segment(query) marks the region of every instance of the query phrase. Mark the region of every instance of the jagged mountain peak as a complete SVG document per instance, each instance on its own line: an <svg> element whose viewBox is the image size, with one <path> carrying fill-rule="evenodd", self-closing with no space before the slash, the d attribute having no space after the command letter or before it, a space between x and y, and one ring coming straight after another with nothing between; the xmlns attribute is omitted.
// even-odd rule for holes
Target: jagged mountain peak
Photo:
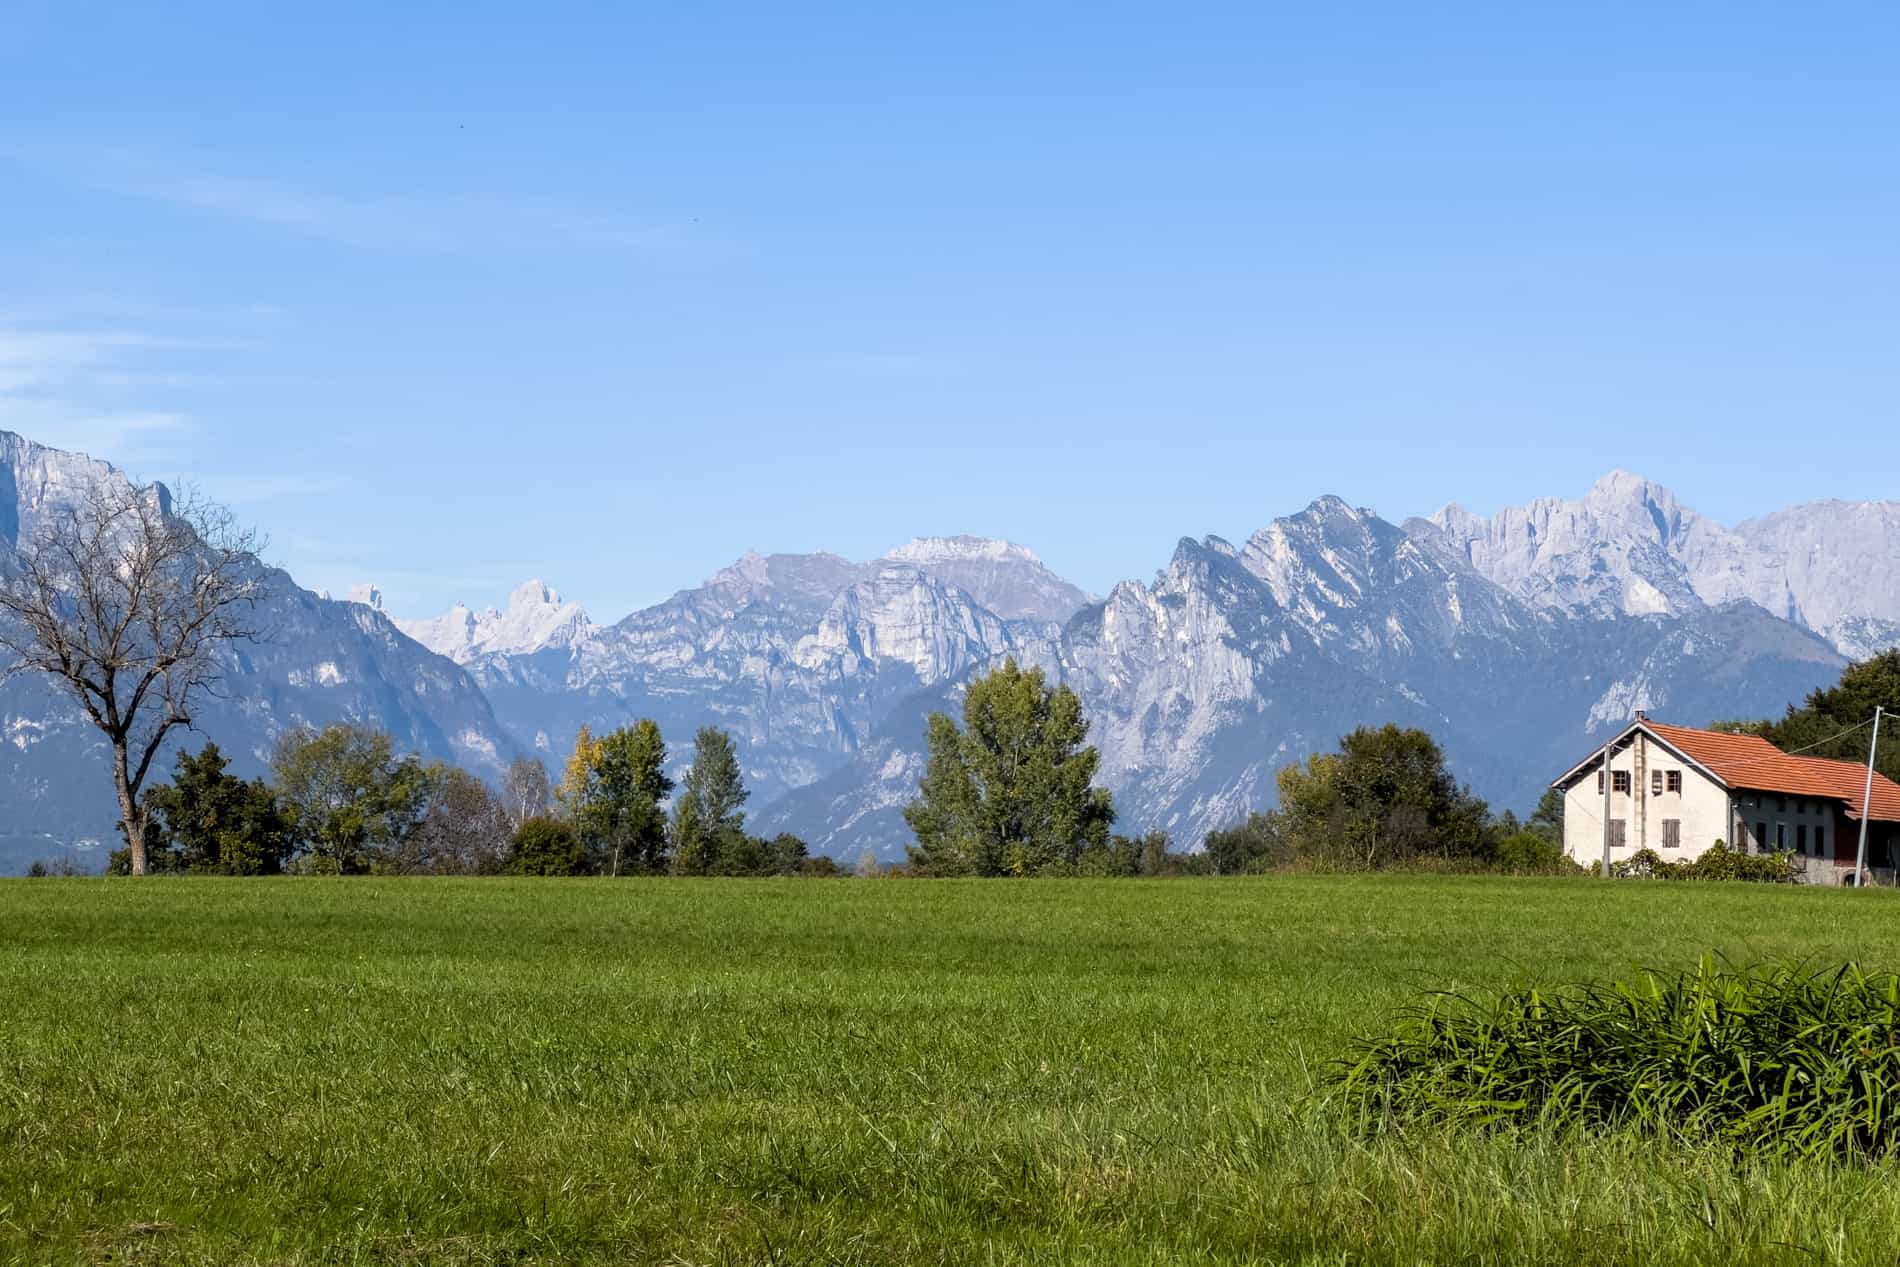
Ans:
<svg viewBox="0 0 1900 1267"><path fill-rule="evenodd" d="M1593 617L1684 615L1744 600L1823 637L1848 657L1866 656L1900 639L1900 506L1893 503L1814 503L1789 508L1730 528L1689 508L1666 486L1624 469L1601 477L1580 501L1543 497L1484 519L1451 504L1430 519L1445 541L1478 571L1535 606Z"/></svg>
<svg viewBox="0 0 1900 1267"><path fill-rule="evenodd" d="M564 601L559 593L537 577L521 584L510 593L505 609L490 607L477 611L459 603L438 617L394 622L403 633L438 654L465 665L489 655L533 655L552 646L570 646L584 639L593 627L581 605ZM355 597L361 587L352 591L352 601L366 601ZM380 594L375 605L380 609Z"/></svg>
<svg viewBox="0 0 1900 1267"><path fill-rule="evenodd" d="M508 610L546 606L563 606L561 595L540 578L531 578L511 591L508 602Z"/></svg>
<svg viewBox="0 0 1900 1267"><path fill-rule="evenodd" d="M1308 506L1296 515L1284 518L1292 521L1321 523L1340 520L1359 522L1378 518L1377 513L1368 508L1354 506L1341 496L1334 494L1324 494L1310 502Z"/></svg>

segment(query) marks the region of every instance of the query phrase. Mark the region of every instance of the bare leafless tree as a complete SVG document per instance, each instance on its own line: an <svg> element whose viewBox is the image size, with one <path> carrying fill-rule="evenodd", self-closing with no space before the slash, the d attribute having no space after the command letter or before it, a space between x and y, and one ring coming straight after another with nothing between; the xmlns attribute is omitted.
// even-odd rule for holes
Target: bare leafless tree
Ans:
<svg viewBox="0 0 1900 1267"><path fill-rule="evenodd" d="M549 813L552 797L549 775L544 764L539 758L525 756L514 759L509 768L503 786L503 795L513 827L518 828L530 818Z"/></svg>
<svg viewBox="0 0 1900 1267"><path fill-rule="evenodd" d="M114 784L134 875L145 873L147 812L139 793L166 736L175 728L191 726L194 699L214 691L221 676L221 650L231 643L259 636L254 610L267 585L256 534L238 526L230 512L189 490L175 498L160 484L139 485L115 475L92 480L72 504L49 510L12 559L0 563L0 675L43 673L62 686L110 741Z"/></svg>
<svg viewBox="0 0 1900 1267"><path fill-rule="evenodd" d="M508 807L476 776L453 766L439 765L429 769L428 801L414 830L395 848L393 859L396 868L404 874L473 875L499 874L504 865L513 828Z"/></svg>

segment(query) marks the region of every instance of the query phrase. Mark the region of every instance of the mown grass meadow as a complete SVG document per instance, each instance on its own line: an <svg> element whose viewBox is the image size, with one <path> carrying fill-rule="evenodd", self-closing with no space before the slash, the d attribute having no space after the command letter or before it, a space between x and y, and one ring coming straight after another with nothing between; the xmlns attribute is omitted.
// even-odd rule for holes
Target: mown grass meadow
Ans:
<svg viewBox="0 0 1900 1267"><path fill-rule="evenodd" d="M1289 876L1253 880L966 882L941 881L43 880L0 882L0 1262L177 1263L1884 1263L1900 1255L1900 1165L1819 1160L1747 1163L1644 1136L1418 1131L1366 1139L1311 1097L1329 1063L1421 991L1606 978L1643 966L1688 967L1711 949L1738 961L1799 958L1900 962L1900 895L1757 886L1413 876Z"/></svg>

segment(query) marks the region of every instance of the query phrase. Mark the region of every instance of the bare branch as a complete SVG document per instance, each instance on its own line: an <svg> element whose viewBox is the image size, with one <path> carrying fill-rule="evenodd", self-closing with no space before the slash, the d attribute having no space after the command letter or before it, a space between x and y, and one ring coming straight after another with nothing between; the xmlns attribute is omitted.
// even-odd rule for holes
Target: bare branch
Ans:
<svg viewBox="0 0 1900 1267"><path fill-rule="evenodd" d="M270 574L257 557L262 540L237 524L230 512L189 489L175 498L161 484L137 485L114 474L94 480L69 503L50 511L11 559L0 559L0 676L40 673L63 685L112 744L114 782L137 870L142 868L144 816L138 794L169 731L190 724L193 697L214 691L222 671L219 652L229 643L258 637L254 610L266 593Z"/></svg>

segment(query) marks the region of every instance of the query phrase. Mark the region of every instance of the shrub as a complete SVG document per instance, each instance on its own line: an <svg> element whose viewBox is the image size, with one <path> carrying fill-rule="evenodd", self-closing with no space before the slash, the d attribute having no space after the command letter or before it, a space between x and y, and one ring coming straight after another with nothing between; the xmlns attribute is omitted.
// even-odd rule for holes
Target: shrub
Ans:
<svg viewBox="0 0 1900 1267"><path fill-rule="evenodd" d="M583 874L586 870L586 849L577 832L566 821L546 816L526 819L514 833L511 843L507 869L514 874L543 876Z"/></svg>
<svg viewBox="0 0 1900 1267"><path fill-rule="evenodd" d="M1749 855L1731 849L1718 839L1710 848L1693 860L1670 862L1646 847L1629 858L1612 864L1612 875L1618 877L1684 880L1739 881L1769 883L1794 883L1800 876L1793 856L1783 853ZM1602 874L1599 863L1594 869L1595 874Z"/></svg>
<svg viewBox="0 0 1900 1267"><path fill-rule="evenodd" d="M1507 991L1487 1003L1443 994L1400 1014L1389 1036L1358 1042L1329 1078L1332 1091L1367 1131L1399 1124L1492 1128L1539 1125L1567 1129L1641 1128L1697 1144L1726 1144L1744 1152L1782 1156L1881 1156L1900 1139L1900 978L1849 964L1828 971L1787 964L1735 970L1706 956L1695 972L1647 972L1631 983Z"/></svg>
<svg viewBox="0 0 1900 1267"><path fill-rule="evenodd" d="M1292 860L1293 850L1283 841L1277 817L1273 813L1249 813L1245 820L1231 827L1211 832L1205 838L1203 848L1215 873L1222 875L1260 874Z"/></svg>
<svg viewBox="0 0 1900 1267"><path fill-rule="evenodd" d="M1536 832L1520 831L1499 841L1493 850L1493 861L1496 869L1515 874L1567 874L1579 871L1577 864L1566 855L1561 845Z"/></svg>

